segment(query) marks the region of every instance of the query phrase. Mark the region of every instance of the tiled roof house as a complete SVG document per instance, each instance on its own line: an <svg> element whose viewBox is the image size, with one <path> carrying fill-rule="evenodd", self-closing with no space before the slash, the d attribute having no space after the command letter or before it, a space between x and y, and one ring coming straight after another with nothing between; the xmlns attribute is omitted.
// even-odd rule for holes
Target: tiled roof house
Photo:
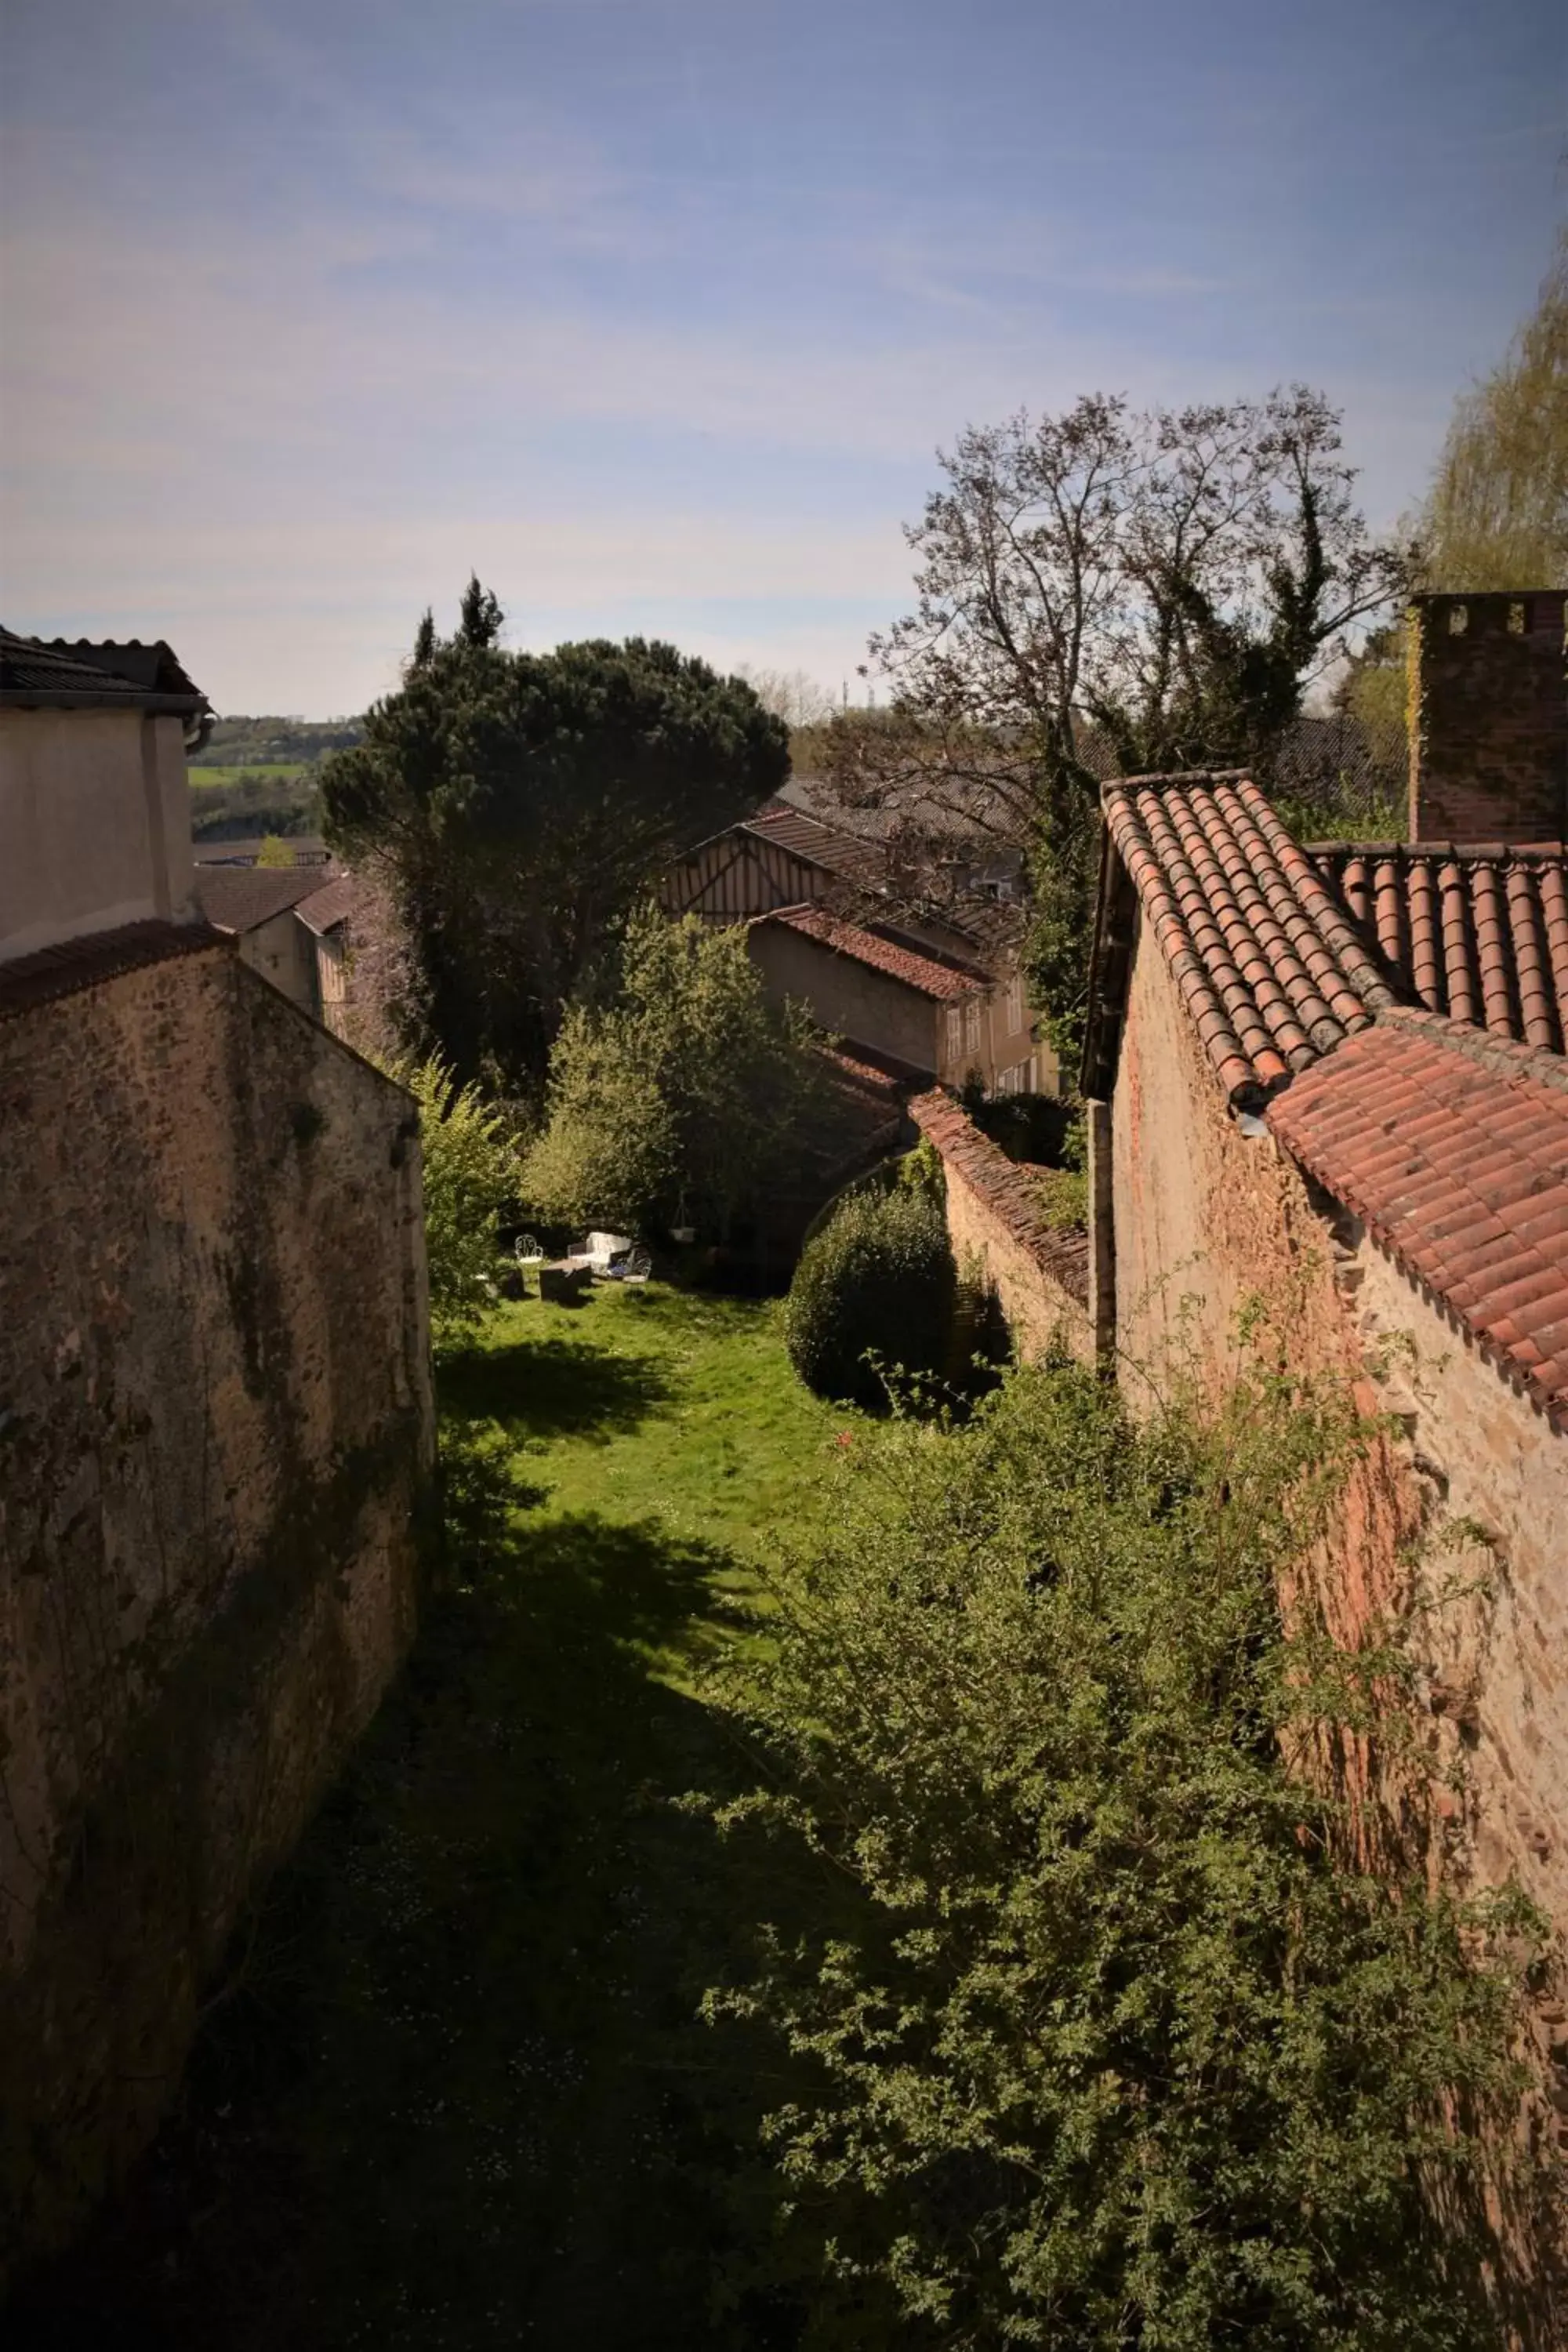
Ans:
<svg viewBox="0 0 1568 2352"><path fill-rule="evenodd" d="M802 1000L823 1027L885 1066L900 1064L923 1082L939 1074L959 1082L971 1072L1003 1090L1026 1091L1055 1081L1055 1064L1036 1039L1018 966L1019 928L1015 909L975 899L971 920L925 919L891 889L885 845L839 828L785 800L771 800L749 818L697 845L670 866L660 892L668 911L750 926L751 950L773 992Z"/></svg>
<svg viewBox="0 0 1568 2352"><path fill-rule="evenodd" d="M976 1072L988 1087L1018 1090L1033 1065L1030 1015L1021 982L1010 978L1002 984L980 962L936 949L889 924L852 921L817 902L775 908L748 924L748 949L772 997L804 1003L821 1027L844 1042L850 1054L904 1069L921 1085L938 1076L956 1086Z"/></svg>
<svg viewBox="0 0 1568 2352"><path fill-rule="evenodd" d="M1289 1362L1346 1372L1404 1434L1382 1445L1346 1507L1334 1601L1344 1625L1399 1597L1412 1533L1453 1519L1484 1530L1509 1599L1445 1636L1467 1644L1468 1720L1479 1726L1468 1856L1486 1876L1515 1868L1568 1924L1568 862L1563 841L1568 751L1563 593L1418 599L1412 627L1418 725L1413 744L1409 839L1402 844L1298 843L1252 781L1234 772L1120 779L1109 783L1083 1090L1091 1106L1091 1311L1133 1395L1173 1340L1223 1364L1243 1302L1267 1297ZM1477 826L1472 841L1448 835L1457 812Z"/></svg>

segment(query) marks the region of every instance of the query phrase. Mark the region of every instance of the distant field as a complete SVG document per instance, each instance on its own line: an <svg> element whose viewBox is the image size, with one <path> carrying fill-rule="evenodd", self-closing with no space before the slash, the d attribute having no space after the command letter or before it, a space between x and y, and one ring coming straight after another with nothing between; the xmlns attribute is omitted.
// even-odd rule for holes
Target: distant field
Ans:
<svg viewBox="0 0 1568 2352"><path fill-rule="evenodd" d="M298 780L307 773L306 766L300 762L273 762L223 766L200 764L190 766L187 771L191 784L196 787L232 786L250 781Z"/></svg>

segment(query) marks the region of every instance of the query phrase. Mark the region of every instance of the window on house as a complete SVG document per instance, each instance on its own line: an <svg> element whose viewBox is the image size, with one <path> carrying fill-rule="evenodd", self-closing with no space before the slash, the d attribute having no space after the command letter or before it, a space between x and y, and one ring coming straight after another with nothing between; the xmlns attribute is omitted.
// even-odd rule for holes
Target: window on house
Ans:
<svg viewBox="0 0 1568 2352"><path fill-rule="evenodd" d="M1009 1034L1015 1034L1025 1027L1027 1018L1024 982L1021 976L1015 975L1010 981L1005 992L1005 1008L1006 1026Z"/></svg>
<svg viewBox="0 0 1568 2352"><path fill-rule="evenodd" d="M961 1011L956 1005L948 1009L946 1016L946 1053L950 1064L956 1063L963 1050L963 1026Z"/></svg>
<svg viewBox="0 0 1568 2352"><path fill-rule="evenodd" d="M965 1027L965 1051L971 1055L978 1054L981 1044L981 1006L978 997L971 997L964 1005Z"/></svg>

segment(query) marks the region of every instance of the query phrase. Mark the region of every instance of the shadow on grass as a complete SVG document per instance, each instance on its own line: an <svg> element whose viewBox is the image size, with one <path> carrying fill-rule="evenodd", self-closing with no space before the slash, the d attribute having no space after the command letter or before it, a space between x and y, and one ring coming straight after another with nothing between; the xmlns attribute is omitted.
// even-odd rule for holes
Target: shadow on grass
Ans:
<svg viewBox="0 0 1568 2352"><path fill-rule="evenodd" d="M439 1369L438 1384L443 1412L458 1417L492 1419L523 1435L541 1440L591 1435L606 1438L629 1432L669 1399L669 1385L655 1360L615 1353L573 1339L541 1334L487 1349L473 1349L447 1360Z"/></svg>
<svg viewBox="0 0 1568 2352"><path fill-rule="evenodd" d="M701 1990L742 1968L746 1922L784 1916L789 1896L763 1864L671 1801L695 1785L720 1793L750 1777L716 1716L650 1671L650 1653L679 1652L712 1628L714 1576L732 1565L711 1549L582 1514L530 1530L434 1604L408 1671L350 1774L276 1885L231 1991L215 2011L164 2137L89 2245L39 2285L6 2336L11 2352L70 2352L112 2341L118 2352L234 2352L507 2347L722 2347L722 2352L783 2352L798 2339L798 2314L787 2290L766 2284L776 2189L754 2149L760 2115L788 2094L776 2050L696 2019Z"/></svg>

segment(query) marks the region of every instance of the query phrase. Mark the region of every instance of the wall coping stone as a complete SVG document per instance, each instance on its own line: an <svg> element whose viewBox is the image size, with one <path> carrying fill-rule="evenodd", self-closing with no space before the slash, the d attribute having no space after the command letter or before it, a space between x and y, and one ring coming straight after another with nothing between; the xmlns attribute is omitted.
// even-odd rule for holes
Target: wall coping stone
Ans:
<svg viewBox="0 0 1568 2352"><path fill-rule="evenodd" d="M946 1163L952 1167L1034 1262L1080 1305L1087 1307L1089 1296L1088 1234L1080 1227L1063 1232L1050 1225L1041 1214L1028 1174L980 1129L948 1089L938 1087L912 1098L907 1108L917 1127Z"/></svg>

